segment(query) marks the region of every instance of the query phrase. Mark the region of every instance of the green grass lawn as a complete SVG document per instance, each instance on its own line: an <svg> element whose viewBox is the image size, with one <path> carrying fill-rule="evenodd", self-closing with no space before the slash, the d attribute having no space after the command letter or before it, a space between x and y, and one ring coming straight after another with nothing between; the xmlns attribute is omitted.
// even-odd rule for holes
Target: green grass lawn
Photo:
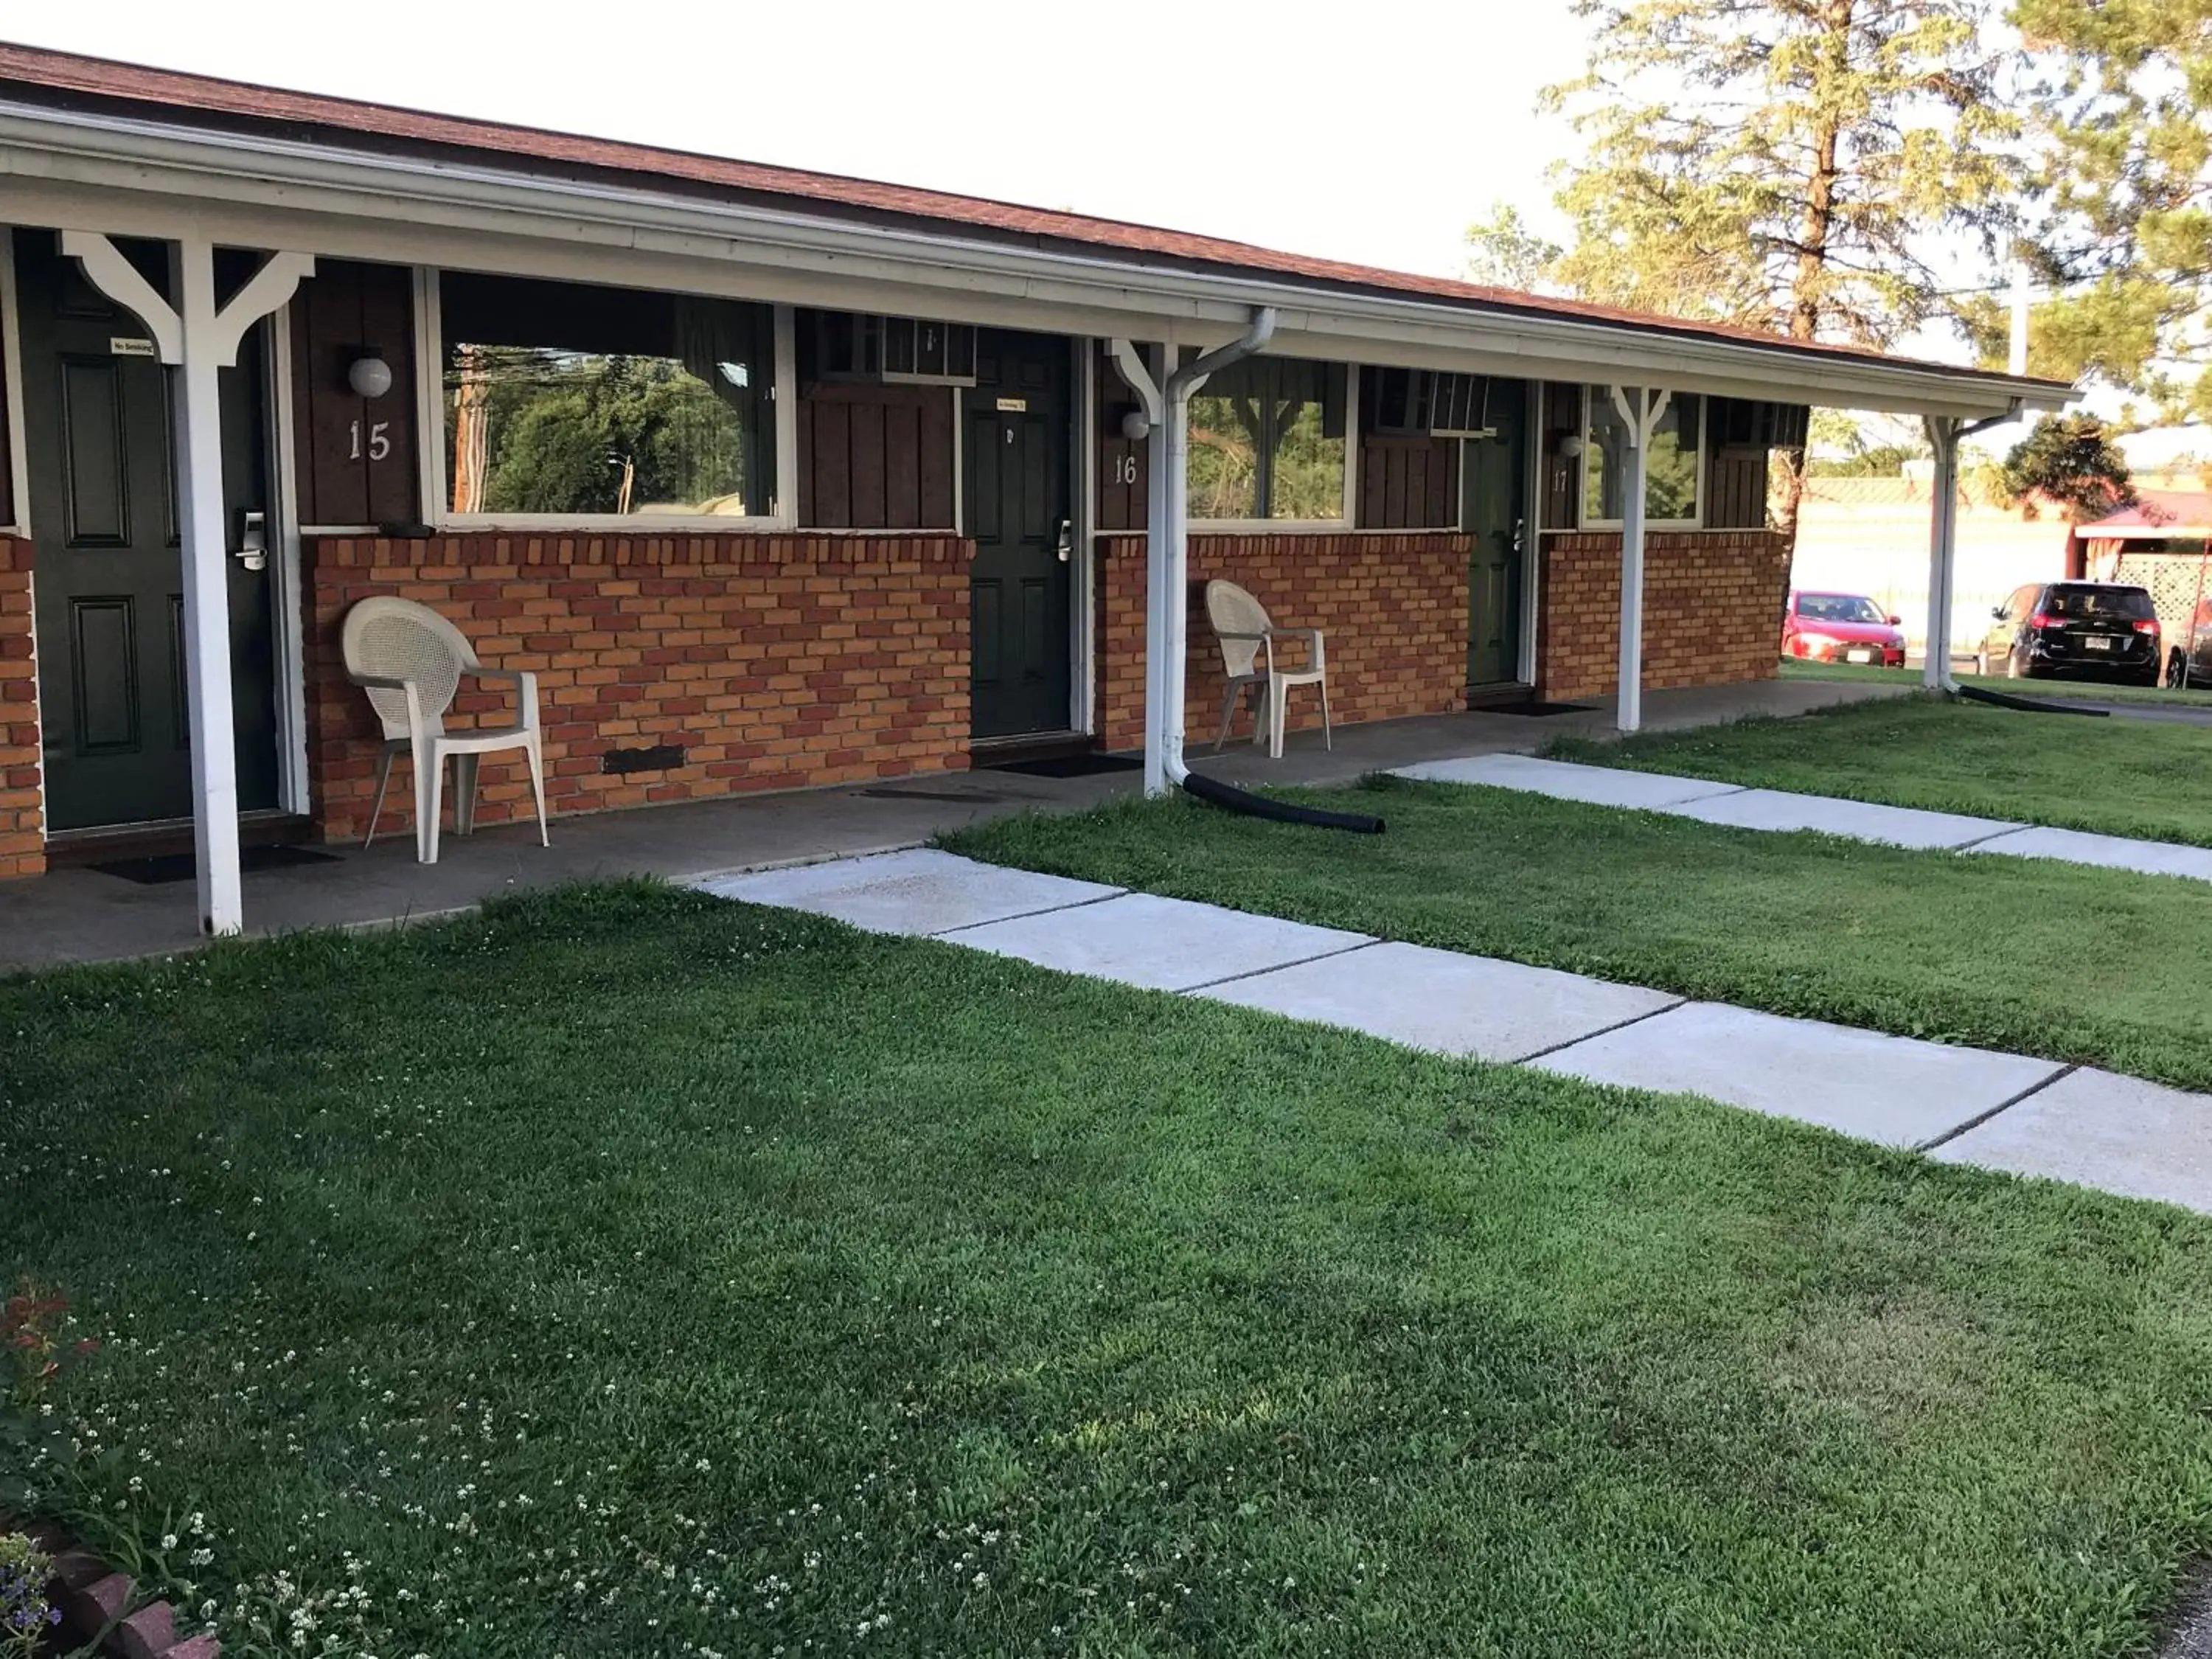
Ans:
<svg viewBox="0 0 2212 1659"><path fill-rule="evenodd" d="M158 963L0 982L0 1266L60 1283L109 1341L68 1400L85 1443L111 1448L60 1489L169 1559L217 1604L228 1656L259 1654L252 1608L312 1609L304 1651L465 1659L866 1653L905 1656L2115 1656L2143 1651L2186 1563L2212 1545L2212 1223L2172 1210L1941 1166L1728 1109L1419 1055L1364 1039L660 890L571 890L396 935L298 938ZM188 1565L197 1513L216 1559Z"/></svg>
<svg viewBox="0 0 2212 1659"><path fill-rule="evenodd" d="M1544 751L1557 758L2157 840L2212 846L2212 727L2115 719L2089 720L1917 696L1854 702L1784 719L1764 718L1616 740L1561 738Z"/></svg>
<svg viewBox="0 0 2212 1659"><path fill-rule="evenodd" d="M2024 682L2002 677L1959 673L1954 676L1960 684L2038 698L2070 697L2106 702L2137 702L2177 706L2212 707L2212 689L2196 684L2187 688L2156 688L2045 678ZM1896 670L1866 665L1812 662L1797 659L1780 659L1781 678L1792 680L1864 682L1918 687L1922 683L1920 667Z"/></svg>
<svg viewBox="0 0 2212 1659"><path fill-rule="evenodd" d="M1352 791L1285 792L1290 799L1383 815L1389 833L1371 838L1268 824L1182 802L1118 802L1081 815L1005 819L949 838L953 850L1011 864L1858 1026L2097 1064L2194 1089L2212 1089L2212 885L2028 860L1908 852L1822 836L1735 830L1501 790L1379 779Z"/></svg>

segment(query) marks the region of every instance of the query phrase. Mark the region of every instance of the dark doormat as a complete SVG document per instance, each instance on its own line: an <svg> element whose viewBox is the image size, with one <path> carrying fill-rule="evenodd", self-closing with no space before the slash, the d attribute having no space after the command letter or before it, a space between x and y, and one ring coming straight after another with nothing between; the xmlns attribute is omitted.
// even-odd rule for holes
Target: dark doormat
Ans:
<svg viewBox="0 0 2212 1659"><path fill-rule="evenodd" d="M1063 779L1141 769L1142 759L1095 752L1084 753L1019 762L993 767L989 769L1052 779Z"/></svg>
<svg viewBox="0 0 2212 1659"><path fill-rule="evenodd" d="M1596 706L1569 702L1560 703L1532 701L1522 702L1484 706L1471 712L1531 717L1546 717L1589 711Z"/></svg>
<svg viewBox="0 0 2212 1659"><path fill-rule="evenodd" d="M139 884L162 884L194 880L197 871L195 854L179 853L89 864L86 868ZM264 845L242 848L240 856L242 871L248 872L298 866L341 861L334 855L297 846Z"/></svg>

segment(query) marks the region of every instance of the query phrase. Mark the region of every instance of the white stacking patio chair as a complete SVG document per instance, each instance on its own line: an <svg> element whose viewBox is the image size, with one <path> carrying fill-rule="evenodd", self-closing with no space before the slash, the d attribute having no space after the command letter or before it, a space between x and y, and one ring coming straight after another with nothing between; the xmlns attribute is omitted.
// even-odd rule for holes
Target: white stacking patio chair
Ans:
<svg viewBox="0 0 2212 1659"><path fill-rule="evenodd" d="M1326 747L1333 750L1322 629L1277 627L1255 597L1236 583L1217 579L1206 583L1206 603L1209 621L1220 644L1228 684L1221 723L1214 747L1218 752L1228 738L1238 703L1248 687L1259 690L1261 701L1255 714L1254 744L1267 738L1271 758L1279 759L1283 752L1287 691L1296 686L1314 685L1319 687ZM1308 641L1304 666L1291 669L1278 664L1274 642L1279 636Z"/></svg>
<svg viewBox="0 0 2212 1659"><path fill-rule="evenodd" d="M450 755L456 762L455 831L464 836L473 832L480 757L486 753L520 748L527 758L543 845L549 845L536 675L529 672L487 668L454 624L428 606L394 596L362 599L347 612L342 629L342 653L349 680L364 690L382 725L385 739L374 805L363 848L372 845L397 755L409 754L415 780L418 861L433 865L438 858L444 762ZM443 720L464 678L512 682L516 690L517 720L510 725L447 732Z"/></svg>

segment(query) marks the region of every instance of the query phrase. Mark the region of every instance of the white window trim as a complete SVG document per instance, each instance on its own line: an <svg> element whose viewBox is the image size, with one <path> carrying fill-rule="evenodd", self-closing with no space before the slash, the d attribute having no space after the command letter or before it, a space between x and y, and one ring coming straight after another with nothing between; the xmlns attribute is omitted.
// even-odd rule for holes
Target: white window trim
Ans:
<svg viewBox="0 0 2212 1659"><path fill-rule="evenodd" d="M1188 534L1255 535L1259 534L1341 534L1356 530L1358 453L1358 372L1357 364L1325 364L1341 370L1346 377L1345 476L1340 518L1322 520L1214 519L1187 514Z"/></svg>
<svg viewBox="0 0 2212 1659"><path fill-rule="evenodd" d="M449 511L442 398L443 348L439 268L425 266L417 270L417 416L422 473L428 498L424 521L441 533L580 532L696 535L773 533L797 530L797 404L793 309L789 306L774 305L774 374L771 402L776 442L774 512L765 514L458 514Z"/></svg>
<svg viewBox="0 0 2212 1659"><path fill-rule="evenodd" d="M1589 474L1595 447L1590 438L1590 403L1595 389L1586 383L1582 389L1582 411L1580 430L1583 450L1577 466L1576 507L1578 530L1621 530L1626 526L1624 520L1583 517L1589 497ZM1704 527L1703 514L1706 486L1708 420L1711 398L1700 395L1698 398L1698 410L1695 504L1692 516L1686 519L1645 518L1646 530L1692 530Z"/></svg>

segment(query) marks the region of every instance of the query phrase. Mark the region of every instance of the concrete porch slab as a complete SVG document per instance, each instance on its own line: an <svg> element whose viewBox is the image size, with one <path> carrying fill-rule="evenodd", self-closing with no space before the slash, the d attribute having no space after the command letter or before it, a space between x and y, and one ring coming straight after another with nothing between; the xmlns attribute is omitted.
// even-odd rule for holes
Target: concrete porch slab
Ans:
<svg viewBox="0 0 2212 1659"><path fill-rule="evenodd" d="M1185 991L1236 975L1259 972L1370 945L1370 937L1146 894L1130 894L1078 909L990 923L949 934L947 941L1013 957L1045 967L1160 990Z"/></svg>
<svg viewBox="0 0 2212 1659"><path fill-rule="evenodd" d="M1669 811L1712 824L1769 831L1814 831L1913 849L1952 849L2020 827L2001 821L1814 795L1748 788L1728 795L1691 801Z"/></svg>
<svg viewBox="0 0 2212 1659"><path fill-rule="evenodd" d="M1970 850L2023 857L2052 859L2097 866L2212 881L2212 849L2064 830L2039 827L2022 829L1997 837Z"/></svg>
<svg viewBox="0 0 2212 1659"><path fill-rule="evenodd" d="M1702 1096L1746 1109L1814 1123L1853 1136L1902 1147L1925 1144L2014 1099L2063 1069L2055 1062L1984 1052L1707 1003L1692 1003L1576 1044L1533 1062L1542 1069L1606 1084Z"/></svg>
<svg viewBox="0 0 2212 1659"><path fill-rule="evenodd" d="M1384 942L1360 951L1241 979L1197 993L1210 999L1355 1030L1423 1050L1512 1062L1656 1012L1681 1000L1671 994L1585 979L1579 975L1397 942Z"/></svg>
<svg viewBox="0 0 2212 1659"><path fill-rule="evenodd" d="M913 849L872 856L697 880L690 884L718 896L808 911L878 933L924 935L1109 899L1121 889L981 863L933 849Z"/></svg>
<svg viewBox="0 0 2212 1659"><path fill-rule="evenodd" d="M1932 1152L1936 1159L2064 1181L2136 1197L2161 1200L2212 1214L2212 1098L2086 1067L2071 1073Z"/></svg>
<svg viewBox="0 0 2212 1659"><path fill-rule="evenodd" d="M1491 754L1424 763L1398 769L1394 775L1418 781L1482 785L1519 790L1583 803L1632 809L1661 810L1703 798L1742 793L1740 786L1702 780L1547 760L1518 754Z"/></svg>

